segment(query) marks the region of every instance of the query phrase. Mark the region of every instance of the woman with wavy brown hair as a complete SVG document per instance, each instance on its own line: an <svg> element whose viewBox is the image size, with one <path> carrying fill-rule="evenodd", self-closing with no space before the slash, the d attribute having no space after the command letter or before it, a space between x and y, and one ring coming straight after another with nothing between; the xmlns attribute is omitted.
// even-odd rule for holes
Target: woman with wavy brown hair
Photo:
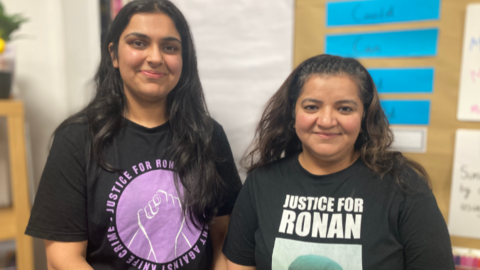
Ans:
<svg viewBox="0 0 480 270"><path fill-rule="evenodd" d="M268 103L256 131L256 138L253 148L246 157L249 174L233 211L227 237L223 251L229 261L229 269L342 269L347 270L454 269L448 230L428 184L429 178L424 168L419 164L403 156L400 152L390 151L393 135L379 101L379 97L372 79L367 70L357 60L328 55L319 55L306 60L295 69Z"/></svg>

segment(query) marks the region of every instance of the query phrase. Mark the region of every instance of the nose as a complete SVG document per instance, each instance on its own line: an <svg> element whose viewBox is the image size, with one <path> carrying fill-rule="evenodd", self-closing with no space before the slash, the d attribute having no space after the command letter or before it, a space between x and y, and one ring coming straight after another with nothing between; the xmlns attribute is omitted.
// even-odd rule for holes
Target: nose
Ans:
<svg viewBox="0 0 480 270"><path fill-rule="evenodd" d="M327 129L333 127L337 125L337 120L335 116L335 113L333 108L325 107L320 110L319 109L317 120L317 125L324 129Z"/></svg>
<svg viewBox="0 0 480 270"><path fill-rule="evenodd" d="M164 61L162 53L158 45L153 45L152 47L151 45L147 52L147 59L146 59L149 64L153 66L158 66L164 63L162 62Z"/></svg>

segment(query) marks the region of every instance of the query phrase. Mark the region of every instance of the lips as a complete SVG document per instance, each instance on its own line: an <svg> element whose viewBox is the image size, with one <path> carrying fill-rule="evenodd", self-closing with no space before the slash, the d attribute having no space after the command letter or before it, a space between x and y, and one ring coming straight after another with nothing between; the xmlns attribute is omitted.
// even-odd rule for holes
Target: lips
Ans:
<svg viewBox="0 0 480 270"><path fill-rule="evenodd" d="M143 70L140 72L148 78L156 79L164 77L167 74L160 72L147 70Z"/></svg>
<svg viewBox="0 0 480 270"><path fill-rule="evenodd" d="M333 139L341 135L339 134L341 133L332 133L320 132L315 133L321 138L324 139Z"/></svg>

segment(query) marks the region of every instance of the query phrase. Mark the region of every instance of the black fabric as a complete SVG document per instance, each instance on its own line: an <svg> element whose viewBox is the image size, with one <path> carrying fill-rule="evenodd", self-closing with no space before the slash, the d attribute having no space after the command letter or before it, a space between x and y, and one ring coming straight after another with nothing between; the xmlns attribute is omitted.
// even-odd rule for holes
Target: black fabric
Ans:
<svg viewBox="0 0 480 270"><path fill-rule="evenodd" d="M312 175L302 167L295 156L258 169L249 174L233 210L223 251L229 260L240 265L255 266L259 269L309 269L346 270L431 270L453 270L454 266L449 235L445 222L439 210L434 197L427 184L412 170L408 168L401 174L417 192L406 192L400 189L391 176L385 176L382 180L374 175L360 159L344 170L328 175L320 176Z"/></svg>
<svg viewBox="0 0 480 270"><path fill-rule="evenodd" d="M211 242L207 225L197 230L191 220L181 213L181 201L173 181L174 164L165 153L166 148L171 144L172 136L169 123L153 128L146 128L125 119L125 126L107 149L107 160L113 165L125 171L120 174L107 172L101 169L93 162L88 162L89 129L87 124L72 124L57 132L41 179L26 234L36 237L56 241L71 242L88 240L87 253L87 262L95 269L210 269L212 257ZM218 155L217 170L228 188L224 194L220 194L223 202L219 209L218 215L230 215L241 185L227 138L221 126L215 122L212 139L216 144Z"/></svg>

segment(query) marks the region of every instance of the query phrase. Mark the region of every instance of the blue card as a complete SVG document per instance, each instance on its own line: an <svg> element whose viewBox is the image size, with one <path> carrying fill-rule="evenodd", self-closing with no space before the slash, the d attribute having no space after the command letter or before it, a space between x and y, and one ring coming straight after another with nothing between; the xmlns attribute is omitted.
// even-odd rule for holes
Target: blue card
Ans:
<svg viewBox="0 0 480 270"><path fill-rule="evenodd" d="M429 125L430 115L430 100L381 100L380 102L383 109L388 119L390 124L395 125Z"/></svg>
<svg viewBox="0 0 480 270"><path fill-rule="evenodd" d="M337 55L345 57L362 58L409 57L433 57L437 55L438 32L438 28L431 29L411 30L403 31L381 32L346 34L342 34L326 35L325 46L325 54Z"/></svg>
<svg viewBox="0 0 480 270"><path fill-rule="evenodd" d="M372 77L376 86L377 90L380 94L406 93L425 94L433 93L434 77L434 68L373 68L368 70Z"/></svg>
<svg viewBox="0 0 480 270"><path fill-rule="evenodd" d="M326 23L327 27L338 26L363 25L371 24L403 22L430 20L438 20L440 17L441 0L370 0L366 1L327 2Z"/></svg>

